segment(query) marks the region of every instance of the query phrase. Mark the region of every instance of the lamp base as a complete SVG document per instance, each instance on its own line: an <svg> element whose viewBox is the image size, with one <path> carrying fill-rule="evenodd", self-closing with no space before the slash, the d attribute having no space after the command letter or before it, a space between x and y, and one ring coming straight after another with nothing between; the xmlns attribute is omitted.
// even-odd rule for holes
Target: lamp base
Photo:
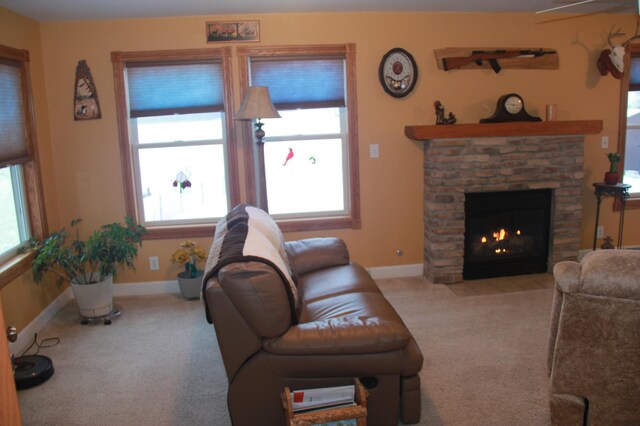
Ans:
<svg viewBox="0 0 640 426"><path fill-rule="evenodd" d="M255 123L256 130L255 131L255 138L256 136L257 143L263 143L263 139L265 136L265 131L261 129L264 123L260 122L258 119Z"/></svg>

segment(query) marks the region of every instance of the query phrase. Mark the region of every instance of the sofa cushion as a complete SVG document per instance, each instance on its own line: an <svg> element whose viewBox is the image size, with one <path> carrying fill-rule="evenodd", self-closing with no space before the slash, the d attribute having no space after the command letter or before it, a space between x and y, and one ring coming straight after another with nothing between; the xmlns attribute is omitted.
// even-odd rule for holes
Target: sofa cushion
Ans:
<svg viewBox="0 0 640 426"><path fill-rule="evenodd" d="M286 242L284 244L291 268L294 274L301 275L330 267L348 264L350 261L349 254L345 244L341 239L333 237L334 238L311 238Z"/></svg>
<svg viewBox="0 0 640 426"><path fill-rule="evenodd" d="M366 270L358 264L347 264L326 269L322 269L315 272L309 273L298 278L298 289L300 301L302 306L318 300L336 296L343 294L361 292L369 292L381 294L381 292Z"/></svg>
<svg viewBox="0 0 640 426"><path fill-rule="evenodd" d="M273 268L263 263L250 261L232 263L221 268L218 273L217 279L221 288L248 325L258 336L267 338L277 336L285 332L291 326L290 307L287 294L283 285L273 285L279 283L279 277Z"/></svg>
<svg viewBox="0 0 640 426"><path fill-rule="evenodd" d="M579 292L593 295L640 300L640 289L638 273L640 269L640 250L599 250L588 254L581 260L581 280Z"/></svg>
<svg viewBox="0 0 640 426"><path fill-rule="evenodd" d="M394 309L381 293L352 293L318 300L304 305L298 325L292 327L282 336L264 342L264 347L268 352L285 355L304 354L309 355L375 353L391 351L405 348L411 338L410 333Z"/></svg>

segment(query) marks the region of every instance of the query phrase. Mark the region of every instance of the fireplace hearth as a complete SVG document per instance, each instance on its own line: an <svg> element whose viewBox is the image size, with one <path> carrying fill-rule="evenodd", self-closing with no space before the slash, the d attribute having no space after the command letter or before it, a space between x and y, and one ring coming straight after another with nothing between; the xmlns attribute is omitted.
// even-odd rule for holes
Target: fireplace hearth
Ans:
<svg viewBox="0 0 640 426"><path fill-rule="evenodd" d="M465 193L465 231L463 279L467 280L483 278L545 272L548 268L549 238L552 192L548 189L537 190Z"/></svg>
<svg viewBox="0 0 640 426"><path fill-rule="evenodd" d="M520 248L532 247L536 253L539 247L546 247L548 251L540 269L547 272L559 261L576 260L580 249L582 209L584 152L585 134L599 134L603 129L601 120L530 122L497 123L413 126L405 126L405 135L412 139L422 141L424 149L424 276L432 282L450 284L463 281L465 257L465 236L467 225L465 218L465 203L468 194L491 192L541 190L550 191L549 230L530 229L520 224L508 223L486 232L488 241L496 231L499 239L502 229L503 240L489 243L494 250L506 248L503 258L515 258ZM547 241L530 242L528 238L541 233L549 236ZM503 247L506 237L513 247ZM510 267L520 273L524 266Z"/></svg>

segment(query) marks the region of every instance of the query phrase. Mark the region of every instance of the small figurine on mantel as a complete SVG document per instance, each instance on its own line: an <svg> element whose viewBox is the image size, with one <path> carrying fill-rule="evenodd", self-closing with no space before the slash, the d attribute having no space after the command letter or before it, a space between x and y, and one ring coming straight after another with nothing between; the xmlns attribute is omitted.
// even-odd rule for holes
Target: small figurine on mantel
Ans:
<svg viewBox="0 0 640 426"><path fill-rule="evenodd" d="M610 236L606 236L602 245L601 244L601 249L614 249L613 240Z"/></svg>
<svg viewBox="0 0 640 426"><path fill-rule="evenodd" d="M445 109L440 101L436 100L434 103L436 118L436 125L449 124L454 124L457 120L454 114L450 112L447 118L445 118Z"/></svg>

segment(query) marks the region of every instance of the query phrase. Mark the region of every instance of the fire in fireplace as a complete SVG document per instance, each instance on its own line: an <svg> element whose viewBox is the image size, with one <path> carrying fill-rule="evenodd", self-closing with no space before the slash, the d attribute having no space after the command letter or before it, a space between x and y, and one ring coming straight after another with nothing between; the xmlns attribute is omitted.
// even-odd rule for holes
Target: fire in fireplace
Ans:
<svg viewBox="0 0 640 426"><path fill-rule="evenodd" d="M546 272L548 267L549 243L552 191L549 189L537 190L465 193L465 244L463 274L463 279L473 279L502 276Z"/></svg>

